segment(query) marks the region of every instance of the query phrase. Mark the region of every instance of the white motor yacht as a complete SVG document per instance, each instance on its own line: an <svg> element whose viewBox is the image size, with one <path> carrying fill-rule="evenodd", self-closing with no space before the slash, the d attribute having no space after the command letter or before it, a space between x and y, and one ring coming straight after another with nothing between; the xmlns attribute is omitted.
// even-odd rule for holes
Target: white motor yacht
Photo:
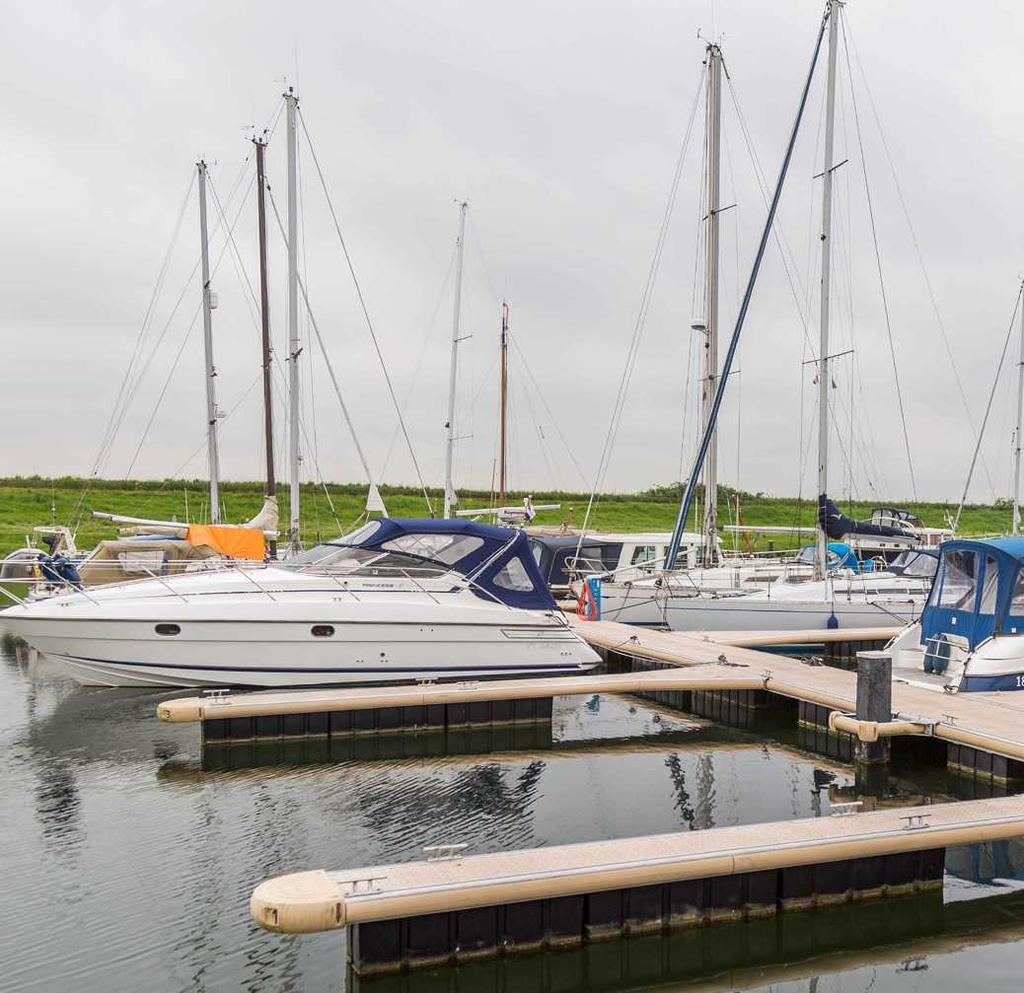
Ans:
<svg viewBox="0 0 1024 993"><path fill-rule="evenodd" d="M468 521L384 518L370 522L354 533L265 567L238 567L77 591L36 603L23 603L0 613L0 623L45 655L60 662L82 683L109 686L181 686L286 687L413 680L572 673L592 668L600 658L571 630L541 578L524 533Z"/></svg>

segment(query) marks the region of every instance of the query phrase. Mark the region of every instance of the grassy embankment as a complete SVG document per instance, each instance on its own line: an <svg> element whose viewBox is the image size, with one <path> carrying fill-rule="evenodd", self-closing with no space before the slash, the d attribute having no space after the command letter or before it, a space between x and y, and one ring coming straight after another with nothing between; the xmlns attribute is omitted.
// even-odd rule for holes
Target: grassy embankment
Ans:
<svg viewBox="0 0 1024 993"><path fill-rule="evenodd" d="M87 548L104 538L115 537L115 525L89 518L88 511L93 509L146 518L207 521L206 484L202 481L139 481L60 479L19 478L0 478L0 554L20 546L34 525L77 521L78 546ZM643 493L606 495L597 502L590 521L595 528L620 531L669 530L674 522L678 504L678 487L660 487ZM308 542L335 537L359 519L365 500L365 486L360 484L328 485L333 512L322 486L303 486L302 537ZM813 525L815 512L813 501L740 493L742 523L768 525ZM262 504L262 485L254 482L222 483L221 493L227 521L242 522L256 513ZM1001 534L1010 528L1010 512L1008 506L968 506L961 519L962 534ZM561 503L562 510L539 513L536 523L556 525L566 520L582 523L588 497L578 493L533 493L535 503ZM426 516L424 496L413 487L382 487L381 492L392 516ZM928 526L945 526L947 514L956 509L944 504L905 504L896 500L897 505L916 512ZM488 493L462 492L460 505L467 508L487 506ZM732 522L731 491L722 490L720 521ZM872 503L854 503L841 509L855 517L868 517ZM783 535L771 537L776 548L788 547L801 542ZM279 492L279 505L287 515L288 495L286 487ZM769 537L759 536L755 547L766 550ZM441 494L435 491L430 494L435 506L440 506ZM511 494L508 503L520 501L523 494Z"/></svg>

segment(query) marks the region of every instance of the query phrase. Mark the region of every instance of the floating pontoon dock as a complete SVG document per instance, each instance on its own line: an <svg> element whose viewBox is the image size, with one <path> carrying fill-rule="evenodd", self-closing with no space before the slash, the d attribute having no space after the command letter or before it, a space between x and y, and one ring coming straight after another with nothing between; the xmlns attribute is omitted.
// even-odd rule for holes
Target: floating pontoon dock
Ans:
<svg viewBox="0 0 1024 993"><path fill-rule="evenodd" d="M354 971L363 974L476 959L503 951L517 952L723 921L737 921L871 897L892 896L942 886L945 847L1024 835L1024 798L1005 798L691 832L465 857L452 845L425 861L336 872L312 871L271 879L255 889L250 908L254 920L273 932L304 933L349 928L349 955Z"/></svg>
<svg viewBox="0 0 1024 993"><path fill-rule="evenodd" d="M768 634L720 635L654 631L608 621L572 621L576 631L608 658L629 663L635 671L611 674L312 690L233 693L167 700L158 704L159 719L170 722L201 722L205 739L215 741L382 732L548 720L553 697L601 692L642 694L681 710L691 710L693 694L707 694L740 706L755 707L775 698L798 702L798 721L872 741L897 734L936 738L948 744L949 763L1005 779L1024 778L1024 694L944 694L921 686L895 681L892 693L893 722L883 728L849 718L857 703L856 674L711 639L716 638L768 639ZM883 629L841 632L846 640L876 643ZM777 632L774 636L792 644L794 632ZM820 636L830 632L797 632L800 637Z"/></svg>
<svg viewBox="0 0 1024 993"><path fill-rule="evenodd" d="M946 847L1024 835L1024 797L1006 798L859 813L848 816L719 829L463 858L459 846L442 846L425 862L335 872L313 871L273 879L256 888L250 909L257 922L274 931L305 932L349 927L349 956L356 973L370 974L518 951L770 914L941 886ZM553 697L601 692L642 694L681 710L724 718L777 705L815 733L870 749L893 737L922 739L950 766L991 784L1024 780L1024 694L949 694L885 676L883 710L867 691L882 653L862 653L861 701L856 673L748 648L831 638L877 645L889 630L726 635L667 632L572 619L573 627L608 660L631 669L606 675L227 695L166 701L158 706L161 720L202 722L207 739L369 732L550 718Z"/></svg>

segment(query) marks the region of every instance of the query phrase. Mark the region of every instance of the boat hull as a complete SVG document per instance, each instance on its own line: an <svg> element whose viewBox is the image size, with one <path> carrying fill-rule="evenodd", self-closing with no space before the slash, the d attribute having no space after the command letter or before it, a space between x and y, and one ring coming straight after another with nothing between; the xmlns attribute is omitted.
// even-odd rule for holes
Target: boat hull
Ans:
<svg viewBox="0 0 1024 993"><path fill-rule="evenodd" d="M584 671L599 663L599 657L563 624L477 624L469 623L323 622L323 612L304 620L182 621L177 635L165 636L154 632L168 622L116 620L3 618L7 625L42 654L58 662L81 683L104 686L257 687L310 686L510 675L536 675ZM313 628L330 628L330 635L311 635Z"/></svg>
<svg viewBox="0 0 1024 993"><path fill-rule="evenodd" d="M917 601L882 601L870 602L862 600L808 601L753 599L748 597L674 597L660 601L639 595L616 602L602 597L602 619L645 626L665 625L674 631L740 631L805 630L903 625L911 622L919 615L921 604Z"/></svg>

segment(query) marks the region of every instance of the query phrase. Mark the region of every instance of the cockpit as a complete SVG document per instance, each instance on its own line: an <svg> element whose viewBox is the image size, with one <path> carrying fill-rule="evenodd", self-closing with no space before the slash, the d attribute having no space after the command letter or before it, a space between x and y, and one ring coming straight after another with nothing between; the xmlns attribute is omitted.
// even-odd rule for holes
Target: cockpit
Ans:
<svg viewBox="0 0 1024 993"><path fill-rule="evenodd" d="M555 603L542 578L524 532L480 524L474 521L383 518L368 523L351 533L332 541L319 544L286 560L286 567L312 573L344 577L387 577L417 579L437 578L453 573L470 580L473 591L484 598L528 609L555 609Z"/></svg>

